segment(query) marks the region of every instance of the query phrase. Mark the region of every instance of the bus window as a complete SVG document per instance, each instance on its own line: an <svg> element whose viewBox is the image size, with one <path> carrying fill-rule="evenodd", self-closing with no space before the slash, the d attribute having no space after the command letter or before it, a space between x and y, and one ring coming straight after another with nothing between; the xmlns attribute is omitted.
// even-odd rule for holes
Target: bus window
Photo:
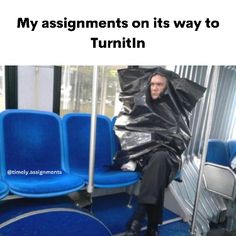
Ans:
<svg viewBox="0 0 236 236"><path fill-rule="evenodd" d="M93 70L93 66L63 66L62 69L61 99L60 112L61 115L71 112L82 112L91 113L92 84ZM118 79L117 70L126 67L124 66L98 66L98 81L97 113L100 114L106 115L109 117L113 116L120 106L118 96L120 89Z"/></svg>

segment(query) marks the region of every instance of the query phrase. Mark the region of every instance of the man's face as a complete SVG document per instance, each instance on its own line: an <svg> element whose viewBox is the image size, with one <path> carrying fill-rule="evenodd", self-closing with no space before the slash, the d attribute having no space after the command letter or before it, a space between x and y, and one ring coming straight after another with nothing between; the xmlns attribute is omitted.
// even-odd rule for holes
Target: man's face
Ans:
<svg viewBox="0 0 236 236"><path fill-rule="evenodd" d="M164 77L160 75L156 75L151 78L150 87L150 94L152 99L157 99L165 90L167 86L167 79Z"/></svg>

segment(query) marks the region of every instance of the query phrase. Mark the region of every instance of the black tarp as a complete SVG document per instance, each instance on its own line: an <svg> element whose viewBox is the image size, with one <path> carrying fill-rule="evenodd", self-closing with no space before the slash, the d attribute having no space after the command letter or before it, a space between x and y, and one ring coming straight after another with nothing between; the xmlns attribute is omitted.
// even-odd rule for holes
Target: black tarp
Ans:
<svg viewBox="0 0 236 236"><path fill-rule="evenodd" d="M203 95L205 88L187 79L181 77L177 74L171 71L166 70L160 66L153 68L130 68L118 70L119 79L121 90L119 99L124 104L120 112L115 123L115 132L120 141L121 148L114 161L120 165L131 159L138 159L151 151L162 149L167 149L174 155L173 162L181 162L180 156L187 147L189 143L191 136L189 125L189 121L191 113L197 102ZM167 78L167 88L162 96L153 102L150 98L150 80L156 73Z"/></svg>

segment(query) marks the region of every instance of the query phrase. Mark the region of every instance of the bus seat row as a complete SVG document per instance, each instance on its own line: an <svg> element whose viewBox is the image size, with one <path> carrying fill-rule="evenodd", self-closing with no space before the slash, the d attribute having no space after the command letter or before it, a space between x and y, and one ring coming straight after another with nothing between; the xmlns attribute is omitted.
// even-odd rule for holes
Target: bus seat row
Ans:
<svg viewBox="0 0 236 236"><path fill-rule="evenodd" d="M206 162L204 168L204 181L207 189L212 192L216 193L222 196L227 199L235 201L236 197L236 173L232 169L230 165L232 160L236 157L236 140L230 140L226 142L221 140L213 139L208 141L208 149L206 158Z"/></svg>
<svg viewBox="0 0 236 236"><path fill-rule="evenodd" d="M0 197L3 198L10 192L20 196L37 198L64 195L81 189L88 183L89 150L90 124L91 114L71 113L66 115L62 118L54 113L41 111L25 110L6 110L0 114L0 170L1 174L0 191ZM114 142L111 120L104 116L98 114L97 122L94 185L95 187L108 188L119 187L131 185L139 180L139 174L136 172L124 172L110 168L112 164L112 153Z"/></svg>

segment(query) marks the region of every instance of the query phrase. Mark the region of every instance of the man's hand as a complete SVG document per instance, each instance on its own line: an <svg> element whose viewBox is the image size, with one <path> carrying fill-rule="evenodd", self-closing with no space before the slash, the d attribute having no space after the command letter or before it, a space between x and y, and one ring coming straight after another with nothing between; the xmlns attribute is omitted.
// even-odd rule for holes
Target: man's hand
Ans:
<svg viewBox="0 0 236 236"><path fill-rule="evenodd" d="M134 161L130 161L126 163L121 166L121 169L124 171L135 171L136 167L136 162Z"/></svg>

